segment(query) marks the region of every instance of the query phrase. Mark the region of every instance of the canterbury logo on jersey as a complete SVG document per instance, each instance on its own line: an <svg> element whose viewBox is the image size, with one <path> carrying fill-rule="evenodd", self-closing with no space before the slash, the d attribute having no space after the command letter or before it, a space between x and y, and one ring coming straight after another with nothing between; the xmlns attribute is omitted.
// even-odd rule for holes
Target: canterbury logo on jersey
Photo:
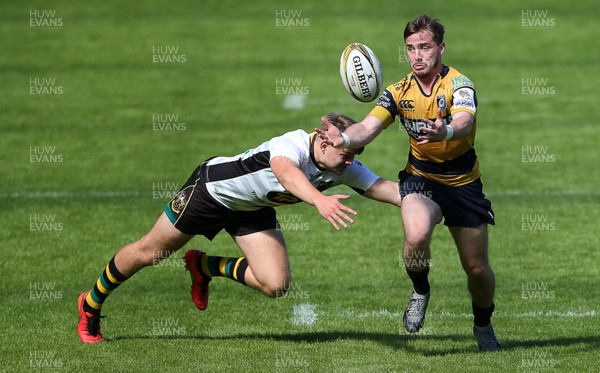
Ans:
<svg viewBox="0 0 600 373"><path fill-rule="evenodd" d="M414 100L400 100L398 104L398 107L401 109L408 110L412 110L414 109L413 102L414 104Z"/></svg>

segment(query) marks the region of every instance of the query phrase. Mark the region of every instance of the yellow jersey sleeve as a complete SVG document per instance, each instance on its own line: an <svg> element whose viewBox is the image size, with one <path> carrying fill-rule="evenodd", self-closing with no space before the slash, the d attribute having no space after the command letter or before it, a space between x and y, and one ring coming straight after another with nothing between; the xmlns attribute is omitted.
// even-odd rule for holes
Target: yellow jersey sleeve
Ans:
<svg viewBox="0 0 600 373"><path fill-rule="evenodd" d="M380 96L376 105L369 114L374 116L381 120L384 125L384 129L394 123L396 117L398 113L396 104L393 96L391 92L391 85L385 89L385 90Z"/></svg>

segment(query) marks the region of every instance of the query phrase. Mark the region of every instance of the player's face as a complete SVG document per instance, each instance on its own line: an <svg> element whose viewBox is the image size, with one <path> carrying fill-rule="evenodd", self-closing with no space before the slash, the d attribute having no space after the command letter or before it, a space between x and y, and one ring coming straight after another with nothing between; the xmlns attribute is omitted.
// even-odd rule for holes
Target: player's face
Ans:
<svg viewBox="0 0 600 373"><path fill-rule="evenodd" d="M425 78L437 73L437 69L441 67L441 59L444 49L444 43L439 45L434 41L432 32L426 30L422 30L407 37L405 41L406 49L411 67L414 73L418 77Z"/></svg>
<svg viewBox="0 0 600 373"><path fill-rule="evenodd" d="M354 149L342 148L335 148L332 146L327 146L327 148L324 155L325 155L323 162L326 168L332 171L337 174L342 174L345 172L346 168L352 165L355 155L359 153Z"/></svg>

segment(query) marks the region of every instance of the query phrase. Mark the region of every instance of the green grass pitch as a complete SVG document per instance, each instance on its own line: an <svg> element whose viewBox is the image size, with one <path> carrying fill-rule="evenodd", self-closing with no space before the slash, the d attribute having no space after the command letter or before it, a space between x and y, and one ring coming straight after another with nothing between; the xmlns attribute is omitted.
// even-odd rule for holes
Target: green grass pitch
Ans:
<svg viewBox="0 0 600 373"><path fill-rule="evenodd" d="M257 1L96 2L56 1L4 2L0 7L0 209L1 253L0 371L249 372L309 371L320 372L463 372L598 371L600 278L598 124L599 51L598 2L528 1L382 2L310 1L281 2ZM180 261L184 249L155 267L145 269L114 292L105 304L103 331L109 343L83 346L76 334L78 293L90 288L116 250L146 233L171 195L199 162L212 155L232 155L288 130L318 126L320 116L335 109L360 121L373 105L356 102L344 90L338 72L339 55L346 45L359 40L372 48L382 62L385 86L399 80L410 69L401 50L403 27L408 20L423 12L439 17L447 28L444 62L458 68L476 83L479 101L477 147L486 192L497 214L497 225L490 228L490 256L497 278L495 328L505 351L479 355L471 330L470 304L464 275L449 233L440 225L432 241L432 297L424 329L417 335L406 335L400 324L411 286L399 260L403 236L398 209L353 196L347 203L360 212L353 227L337 233L309 206L282 207L277 211L285 226L293 277L289 296L275 300L221 278L212 282L209 310L197 312L189 296L189 278ZM371 144L359 159L383 176L393 180L406 161L407 139L396 123ZM229 238L222 234L212 242L197 237L188 245L221 255L239 254Z"/></svg>

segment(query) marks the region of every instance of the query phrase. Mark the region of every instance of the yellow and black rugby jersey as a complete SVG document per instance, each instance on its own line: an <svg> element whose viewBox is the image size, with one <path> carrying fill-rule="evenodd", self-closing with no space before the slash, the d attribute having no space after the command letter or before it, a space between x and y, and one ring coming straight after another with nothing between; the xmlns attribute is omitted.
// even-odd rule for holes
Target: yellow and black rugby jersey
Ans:
<svg viewBox="0 0 600 373"><path fill-rule="evenodd" d="M466 111L476 116L477 102L474 85L469 79L452 67L444 66L433 85L431 95L426 95L411 72L400 81L387 87L380 97L377 106L369 113L380 119L386 128L393 124L397 115L409 135L410 151L406 171L449 186L461 186L476 180L480 176L477 158L473 147L476 131L476 122L474 122L471 133L463 138L417 145L420 128L426 125L425 118L435 121L437 117L437 108L441 109L445 125L450 123L454 114L461 111Z"/></svg>

